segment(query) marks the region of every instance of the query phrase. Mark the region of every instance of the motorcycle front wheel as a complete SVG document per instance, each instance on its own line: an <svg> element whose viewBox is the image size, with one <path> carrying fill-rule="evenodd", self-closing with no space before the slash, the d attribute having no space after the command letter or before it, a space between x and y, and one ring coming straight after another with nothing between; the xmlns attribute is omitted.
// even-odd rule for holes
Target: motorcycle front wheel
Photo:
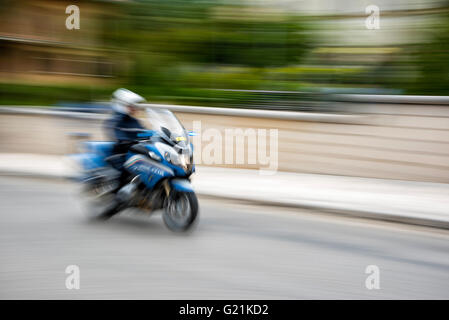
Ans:
<svg viewBox="0 0 449 320"><path fill-rule="evenodd" d="M166 226L172 231L177 232L181 232L189 230L194 224L197 219L198 213L198 201L195 193L191 192L174 192L167 200L164 210L163 216L163 220Z"/></svg>

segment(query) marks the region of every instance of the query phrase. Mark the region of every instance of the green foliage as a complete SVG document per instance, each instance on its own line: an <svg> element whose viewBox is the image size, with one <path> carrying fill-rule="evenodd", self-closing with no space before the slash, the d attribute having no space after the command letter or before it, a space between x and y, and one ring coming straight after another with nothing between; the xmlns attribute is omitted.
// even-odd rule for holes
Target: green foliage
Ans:
<svg viewBox="0 0 449 320"><path fill-rule="evenodd" d="M418 75L415 82L410 87L410 91L414 93L426 95L449 95L449 11L447 11L442 17L440 23L436 24L433 33L433 37L429 43L425 43L419 46L413 55L414 63L418 71Z"/></svg>
<svg viewBox="0 0 449 320"><path fill-rule="evenodd" d="M219 1L142 1L136 2L118 3L112 12L121 12L117 17L106 19L103 36L105 43L112 48L117 48L122 51L122 60L129 61L129 65L119 77L127 87L140 89L149 99L177 101L186 99L200 103L206 101L213 103L218 99L209 89L217 88L240 89L284 89L291 88L292 84L267 77L269 68L287 66L300 63L311 45L311 40L307 34L307 24L301 17L236 5L221 6Z"/></svg>
<svg viewBox="0 0 449 320"><path fill-rule="evenodd" d="M0 100L2 105L52 105L64 101L82 101L105 100L109 99L112 91L116 87L93 87L83 86L39 85L17 84L6 84L0 83Z"/></svg>
<svg viewBox="0 0 449 320"><path fill-rule="evenodd" d="M320 44L315 29L323 26L317 18L306 18L293 13L283 12L261 6L250 6L233 1L205 0L141 0L136 1L96 2L101 9L96 11L98 22L96 49L107 55L114 63L113 80L91 85L87 79L84 85L32 85L0 84L1 104L52 104L62 100L82 101L108 99L116 87L126 87L143 95L151 101L159 102L225 106L252 103L250 94L237 90L281 90L292 91L315 90L321 88L376 88L394 90L410 94L449 95L449 10L441 11L441 18L433 20L435 24L433 31L427 42L392 48L380 48L380 53L373 53L368 46L359 52L351 52L351 47L334 48L324 47L314 51ZM373 54L382 57L373 62ZM352 55L358 57L353 61L349 59ZM233 89L226 92L220 89Z"/></svg>

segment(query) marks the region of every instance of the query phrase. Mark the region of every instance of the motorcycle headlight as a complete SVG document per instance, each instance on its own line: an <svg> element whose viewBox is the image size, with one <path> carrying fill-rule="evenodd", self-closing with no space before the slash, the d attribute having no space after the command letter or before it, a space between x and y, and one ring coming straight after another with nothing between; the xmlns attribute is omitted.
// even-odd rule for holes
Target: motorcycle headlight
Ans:
<svg viewBox="0 0 449 320"><path fill-rule="evenodd" d="M187 154L183 154L173 153L166 152L164 156L166 160L174 165L183 167L185 169L190 162L190 158Z"/></svg>
<svg viewBox="0 0 449 320"><path fill-rule="evenodd" d="M164 157L166 160L174 165L180 165L180 161L179 156L177 153L172 152L165 152Z"/></svg>

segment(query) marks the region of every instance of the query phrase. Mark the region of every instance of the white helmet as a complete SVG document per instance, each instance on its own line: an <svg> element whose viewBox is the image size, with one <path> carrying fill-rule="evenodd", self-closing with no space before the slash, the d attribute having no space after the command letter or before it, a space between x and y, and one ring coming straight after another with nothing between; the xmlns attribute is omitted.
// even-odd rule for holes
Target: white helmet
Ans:
<svg viewBox="0 0 449 320"><path fill-rule="evenodd" d="M112 107L115 111L120 113L129 114L128 106L138 107L138 103L145 102L145 99L139 95L127 89L121 88L113 92L112 97L112 103L113 103Z"/></svg>

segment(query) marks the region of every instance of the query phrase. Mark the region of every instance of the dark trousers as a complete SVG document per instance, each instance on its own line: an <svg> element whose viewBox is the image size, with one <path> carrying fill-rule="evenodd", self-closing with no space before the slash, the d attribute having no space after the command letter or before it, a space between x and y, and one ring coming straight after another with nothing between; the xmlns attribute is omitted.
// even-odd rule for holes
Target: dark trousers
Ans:
<svg viewBox="0 0 449 320"><path fill-rule="evenodd" d="M126 155L129 149L133 142L127 141L118 141L113 148L111 156L109 156L107 160L111 165L111 166L117 170L121 172L119 179L119 185L117 189L118 190L126 184L129 177L129 174L125 168L124 169L124 164L126 160Z"/></svg>

